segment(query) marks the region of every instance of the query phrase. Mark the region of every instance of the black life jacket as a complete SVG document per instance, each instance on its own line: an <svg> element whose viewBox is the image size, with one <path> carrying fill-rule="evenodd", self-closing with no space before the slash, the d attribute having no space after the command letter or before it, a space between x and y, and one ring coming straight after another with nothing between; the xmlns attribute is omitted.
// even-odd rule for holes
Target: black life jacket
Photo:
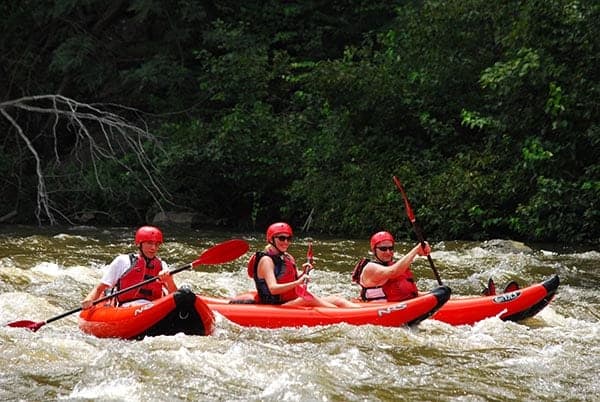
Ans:
<svg viewBox="0 0 600 402"><path fill-rule="evenodd" d="M261 304L282 304L298 297L294 289L277 295L272 294L263 278L258 278L257 272L260 259L264 257L270 257L274 264L274 273L278 283L287 283L292 282L297 279L297 270L294 258L288 254L280 255L282 254L273 255L260 251L253 255L248 263L248 273L254 280L259 298Z"/></svg>

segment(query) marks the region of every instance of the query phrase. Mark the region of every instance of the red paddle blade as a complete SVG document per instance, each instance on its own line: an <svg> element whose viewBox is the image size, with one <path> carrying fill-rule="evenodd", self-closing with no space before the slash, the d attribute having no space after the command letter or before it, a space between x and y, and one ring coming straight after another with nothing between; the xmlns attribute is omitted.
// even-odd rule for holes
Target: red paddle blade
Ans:
<svg viewBox="0 0 600 402"><path fill-rule="evenodd" d="M246 253L249 249L249 245L246 241L239 239L231 239L218 244L204 251L196 261L192 262L192 267L203 264L204 265L219 264L229 262L234 260Z"/></svg>
<svg viewBox="0 0 600 402"><path fill-rule="evenodd" d="M402 195L404 201L407 214L409 219L411 223L415 223L415 218L414 214L407 197L402 184L396 176L393 176L393 179L397 187L400 191Z"/></svg>
<svg viewBox="0 0 600 402"><path fill-rule="evenodd" d="M311 294L307 289L307 285L305 284L303 285L298 285L295 287L295 291L296 295L304 299L304 300L311 301L315 299L314 295Z"/></svg>
<svg viewBox="0 0 600 402"><path fill-rule="evenodd" d="M308 263L313 264L313 255L312 242L309 242L307 253L307 259Z"/></svg>
<svg viewBox="0 0 600 402"><path fill-rule="evenodd" d="M35 332L44 325L47 323L45 322L35 322L27 320L19 320L21 321L16 321L5 324L8 326L13 327L26 328L31 330L31 331Z"/></svg>

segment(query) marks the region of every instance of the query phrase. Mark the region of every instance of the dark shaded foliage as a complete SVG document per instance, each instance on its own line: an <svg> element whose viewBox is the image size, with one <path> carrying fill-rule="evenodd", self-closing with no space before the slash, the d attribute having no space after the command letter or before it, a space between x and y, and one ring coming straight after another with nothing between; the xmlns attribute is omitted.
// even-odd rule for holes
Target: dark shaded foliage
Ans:
<svg viewBox="0 0 600 402"><path fill-rule="evenodd" d="M599 30L600 4L590 0L544 0L493 2L478 0L423 1L273 1L259 2L172 0L158 2L145 0L108 2L63 0L55 2L5 2L0 8L0 90L4 100L32 94L59 93L87 103L119 103L140 111L160 142L160 148L149 148L176 209L200 213L202 224L259 229L275 219L284 219L300 227L311 215L311 230L364 237L383 227L405 238L412 235L391 175L402 178L421 223L433 239L477 239L504 237L533 241L596 242L600 239L600 127ZM96 223L141 223L157 212L153 200L108 161L84 183L69 180L74 165L68 157L74 137L66 125L59 136L61 164L53 163L54 138L49 135L50 122L39 116L22 114L21 120L42 153L55 190L75 215L80 210L97 210ZM35 183L31 181L31 158L5 121L1 120L0 165L2 198L0 216L16 208L25 221L35 201ZM110 197L95 185L94 175L99 172L111 188Z"/></svg>

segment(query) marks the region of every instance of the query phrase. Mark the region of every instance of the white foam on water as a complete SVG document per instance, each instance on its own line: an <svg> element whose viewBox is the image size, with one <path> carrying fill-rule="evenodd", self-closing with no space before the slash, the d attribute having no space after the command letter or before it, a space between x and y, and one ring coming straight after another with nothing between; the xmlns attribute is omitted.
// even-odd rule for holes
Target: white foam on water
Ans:
<svg viewBox="0 0 600 402"><path fill-rule="evenodd" d="M110 400L135 402L143 400L141 392L143 388L144 384L131 377L99 381L97 384L88 384L78 383L73 390L68 396L59 397L60 400L69 400L78 398L82 398L92 400Z"/></svg>

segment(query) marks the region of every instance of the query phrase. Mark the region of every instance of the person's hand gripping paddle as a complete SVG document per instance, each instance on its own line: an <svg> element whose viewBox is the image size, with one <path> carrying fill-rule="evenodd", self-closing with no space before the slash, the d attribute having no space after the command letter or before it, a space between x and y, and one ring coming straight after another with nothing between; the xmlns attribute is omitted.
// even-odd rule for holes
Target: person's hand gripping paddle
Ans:
<svg viewBox="0 0 600 402"><path fill-rule="evenodd" d="M307 301L314 300L314 296L307 290L307 286L309 281L308 275L313 265L313 256L312 241L309 241L307 253L307 261L308 267L304 274L305 276L305 280L303 284L296 286L295 290L297 295Z"/></svg>
<svg viewBox="0 0 600 402"><path fill-rule="evenodd" d="M425 238L422 230L420 226L417 222L414 214L403 186L399 179L395 176L393 176L393 180L396 186L400 192L403 198L407 215L412 225L414 231L423 249L425 249ZM430 255L426 255L430 266L439 285L443 285L442 281Z"/></svg>

